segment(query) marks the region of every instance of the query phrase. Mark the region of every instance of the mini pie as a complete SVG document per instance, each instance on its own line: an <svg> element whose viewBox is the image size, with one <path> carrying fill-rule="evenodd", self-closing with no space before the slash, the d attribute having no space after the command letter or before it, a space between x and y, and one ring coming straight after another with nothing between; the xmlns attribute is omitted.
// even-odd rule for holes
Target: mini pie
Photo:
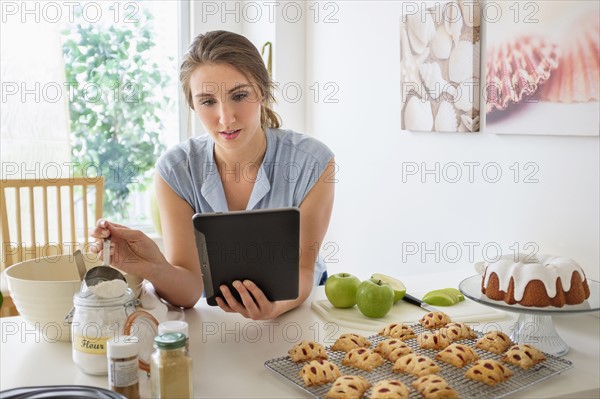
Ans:
<svg viewBox="0 0 600 399"><path fill-rule="evenodd" d="M536 348L530 345L524 344L520 344L511 347L504 355L501 359L503 361L517 366L523 369L528 369L533 366L545 360L546 358L542 352Z"/></svg>
<svg viewBox="0 0 600 399"><path fill-rule="evenodd" d="M435 360L440 360L444 362L452 365L458 368L461 368L468 364L472 363L474 361L479 359L479 356L475 353L471 347L461 344L455 343L450 345L445 349L439 352L436 356Z"/></svg>
<svg viewBox="0 0 600 399"><path fill-rule="evenodd" d="M513 375L512 371L503 365L498 361L490 359L485 359L476 361L473 366L469 368L465 374L465 377L477 381L482 382L488 385L493 386L506 380Z"/></svg>
<svg viewBox="0 0 600 399"><path fill-rule="evenodd" d="M342 361L342 365L358 368L366 371L370 371L377 367L381 366L384 362L383 358L380 354L376 353L371 350L367 348L356 348L347 352L343 360Z"/></svg>
<svg viewBox="0 0 600 399"><path fill-rule="evenodd" d="M345 375L337 378L325 397L328 399L351 399L355 398L357 399L361 398L365 392L371 385L365 378L358 376Z"/></svg>
<svg viewBox="0 0 600 399"><path fill-rule="evenodd" d="M427 399L436 399L440 398L455 399L459 398L459 394L453 389L452 389L444 379L437 375L433 374L423 376L412 382L412 386Z"/></svg>
<svg viewBox="0 0 600 399"><path fill-rule="evenodd" d="M364 336L352 333L343 334L339 337L331 348L331 350L336 351L342 351L347 352L352 349L359 348L369 348L371 345L370 341L366 338Z"/></svg>
<svg viewBox="0 0 600 399"><path fill-rule="evenodd" d="M477 337L477 334L467 325L463 323L458 322L454 322L448 324L440 330L446 337L450 342L458 341L465 339L472 339Z"/></svg>
<svg viewBox="0 0 600 399"><path fill-rule="evenodd" d="M395 362L398 358L413 352L412 349L401 340L393 338L379 342L375 348L375 352L379 353L385 358L393 362Z"/></svg>
<svg viewBox="0 0 600 399"><path fill-rule="evenodd" d="M300 375L303 379L306 386L321 385L335 381L341 374L337 366L327 360L313 360L303 366L300 372Z"/></svg>
<svg viewBox="0 0 600 399"><path fill-rule="evenodd" d="M419 322L424 328L431 329L436 329L442 327L451 322L451 320L449 316L442 312L429 312L422 317Z"/></svg>
<svg viewBox="0 0 600 399"><path fill-rule="evenodd" d="M399 373L402 372L417 376L421 376L436 373L440 370L433 360L428 357L411 353L398 359L395 363L392 370Z"/></svg>
<svg viewBox="0 0 600 399"><path fill-rule="evenodd" d="M405 324L392 323L387 326L379 332L379 335L384 336L388 336L392 338L396 338L401 340L405 340L416 337L416 335L410 326L404 325Z"/></svg>
<svg viewBox="0 0 600 399"><path fill-rule="evenodd" d="M325 349L321 344L311 341L301 341L301 342L292 347L288 352L290 357L293 362L304 362L312 360L321 359L329 359Z"/></svg>
<svg viewBox="0 0 600 399"><path fill-rule="evenodd" d="M407 386L401 382L396 380L386 379L377 382L373 387L371 395L371 399L407 399L409 396L409 390Z"/></svg>
<svg viewBox="0 0 600 399"><path fill-rule="evenodd" d="M475 347L481 349L497 354L501 354L514 344L507 335L500 331L493 330L487 333L481 338L476 342Z"/></svg>
<svg viewBox="0 0 600 399"><path fill-rule="evenodd" d="M417 336L417 342L421 349L435 349L437 350L445 348L450 344L450 341L441 333L441 329L437 331L433 332L422 333Z"/></svg>

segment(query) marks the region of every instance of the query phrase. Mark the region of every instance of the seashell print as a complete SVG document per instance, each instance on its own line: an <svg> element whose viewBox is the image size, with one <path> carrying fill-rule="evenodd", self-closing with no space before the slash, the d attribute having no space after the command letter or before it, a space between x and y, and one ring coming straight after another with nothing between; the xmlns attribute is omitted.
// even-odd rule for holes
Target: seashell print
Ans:
<svg viewBox="0 0 600 399"><path fill-rule="evenodd" d="M427 92L432 98L437 99L445 92L453 96L455 95L456 89L447 81L443 78L440 66L436 63L423 63L419 68L420 75L427 90Z"/></svg>
<svg viewBox="0 0 600 399"><path fill-rule="evenodd" d="M479 79L468 79L460 84L456 89L456 94L454 97L454 106L458 109L465 112L479 111L480 102L479 85Z"/></svg>
<svg viewBox="0 0 600 399"><path fill-rule="evenodd" d="M406 130L423 131L431 131L434 123L430 101L421 100L418 96L412 96L406 105L404 113L404 127Z"/></svg>
<svg viewBox="0 0 600 399"><path fill-rule="evenodd" d="M524 36L496 47L489 48L487 52L486 113L490 113L496 110L503 111L512 103L517 104L535 93L540 85L548 80L550 74L558 65L558 50L556 45L548 42L544 38L533 36Z"/></svg>
<svg viewBox="0 0 600 399"><path fill-rule="evenodd" d="M440 25L437 30L434 38L431 44L431 50L434 56L440 60L444 60L449 58L452 48L452 38L445 29L444 25Z"/></svg>
<svg viewBox="0 0 600 399"><path fill-rule="evenodd" d="M411 51L407 32L403 31L401 34L401 70L400 72L402 80L402 85L401 89L402 97L402 102L405 103L407 98L411 91L419 91L421 79L419 72L419 67L429 55L430 51L427 47L422 54L414 55Z"/></svg>
<svg viewBox="0 0 600 399"><path fill-rule="evenodd" d="M460 116L461 124L469 132L471 132L478 131L480 126L480 116L478 115L472 117L467 114L463 114Z"/></svg>
<svg viewBox="0 0 600 399"><path fill-rule="evenodd" d="M452 82L460 83L474 76L476 71L474 66L478 64L478 60L474 60L474 45L470 42L461 40L457 43L450 56L449 63L449 77Z"/></svg>
<svg viewBox="0 0 600 399"><path fill-rule="evenodd" d="M410 44L415 53L420 54L425 50L429 43L435 37L436 30L432 15L428 12L424 12L422 13L417 13L406 16L406 22Z"/></svg>
<svg viewBox="0 0 600 399"><path fill-rule="evenodd" d="M442 101L440 104L436 114L435 121L435 131L442 132L456 132L458 128L458 124L457 117L455 110L452 104L446 101Z"/></svg>
<svg viewBox="0 0 600 399"><path fill-rule="evenodd" d="M463 19L460 6L455 0L444 5L444 25L446 30L452 37L454 42L457 43L460 38L463 26Z"/></svg>
<svg viewBox="0 0 600 399"><path fill-rule="evenodd" d="M570 32L572 33L560 48L560 55L557 69L553 71L548 81L540 90L540 99L555 102L567 103L596 101L600 99L600 21L596 13L588 13L580 18Z"/></svg>
<svg viewBox="0 0 600 399"><path fill-rule="evenodd" d="M480 5L479 0L458 0L461 9L464 22L466 26L471 27L479 27L481 24L481 9Z"/></svg>
<svg viewBox="0 0 600 399"><path fill-rule="evenodd" d="M400 63L402 107L401 112L402 129L417 131L470 132L479 130L479 121L472 116L479 113L480 89L479 75L480 37L479 17L463 15L463 10L468 9L473 14L475 9L479 10L479 4L462 4L456 0L445 0L432 6L430 1L419 3L418 10L411 9L410 14L403 17L400 33Z"/></svg>

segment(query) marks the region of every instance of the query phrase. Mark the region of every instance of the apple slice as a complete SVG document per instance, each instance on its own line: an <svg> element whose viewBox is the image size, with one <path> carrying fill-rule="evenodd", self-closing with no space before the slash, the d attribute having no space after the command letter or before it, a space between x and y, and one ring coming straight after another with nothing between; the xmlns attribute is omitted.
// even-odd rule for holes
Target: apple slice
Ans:
<svg viewBox="0 0 600 399"><path fill-rule="evenodd" d="M396 303L404 297L406 293L406 288L404 284L399 280L387 275L376 273L371 276L371 278L378 279L389 285L394 291L394 303Z"/></svg>

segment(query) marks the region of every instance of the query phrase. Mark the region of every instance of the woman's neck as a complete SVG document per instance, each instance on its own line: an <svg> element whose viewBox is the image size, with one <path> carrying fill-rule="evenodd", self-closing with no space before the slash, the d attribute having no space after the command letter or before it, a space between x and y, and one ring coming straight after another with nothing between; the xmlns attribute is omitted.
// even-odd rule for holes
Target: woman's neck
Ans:
<svg viewBox="0 0 600 399"><path fill-rule="evenodd" d="M256 140L241 149L228 151L215 145L214 153L215 161L220 171L222 171L224 167L226 171L233 171L239 168L254 167L258 170L263 160L266 153L266 135L264 131L257 133Z"/></svg>

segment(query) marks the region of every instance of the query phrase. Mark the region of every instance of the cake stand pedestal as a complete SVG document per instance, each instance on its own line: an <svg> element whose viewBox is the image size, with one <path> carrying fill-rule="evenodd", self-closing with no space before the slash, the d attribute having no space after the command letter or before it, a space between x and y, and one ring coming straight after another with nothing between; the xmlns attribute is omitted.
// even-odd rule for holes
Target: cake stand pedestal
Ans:
<svg viewBox="0 0 600 399"><path fill-rule="evenodd" d="M552 316L548 315L544 315L521 313L518 318L510 335L511 340L516 343L530 344L545 352L559 356L563 356L567 354L569 350L568 344L559 336L554 327Z"/></svg>
<svg viewBox="0 0 600 399"><path fill-rule="evenodd" d="M569 346L558 334L554 327L552 316L556 315L586 313L600 310L600 283L589 279L590 297L580 305L566 305L561 308L553 307L536 308L517 305L510 305L502 301L491 300L481 293L481 275L476 275L465 279L459 285L460 291L467 297L481 304L506 311L519 313L518 320L512 328L510 337L513 342L521 344L530 344L547 353L559 356L565 356L569 350Z"/></svg>

